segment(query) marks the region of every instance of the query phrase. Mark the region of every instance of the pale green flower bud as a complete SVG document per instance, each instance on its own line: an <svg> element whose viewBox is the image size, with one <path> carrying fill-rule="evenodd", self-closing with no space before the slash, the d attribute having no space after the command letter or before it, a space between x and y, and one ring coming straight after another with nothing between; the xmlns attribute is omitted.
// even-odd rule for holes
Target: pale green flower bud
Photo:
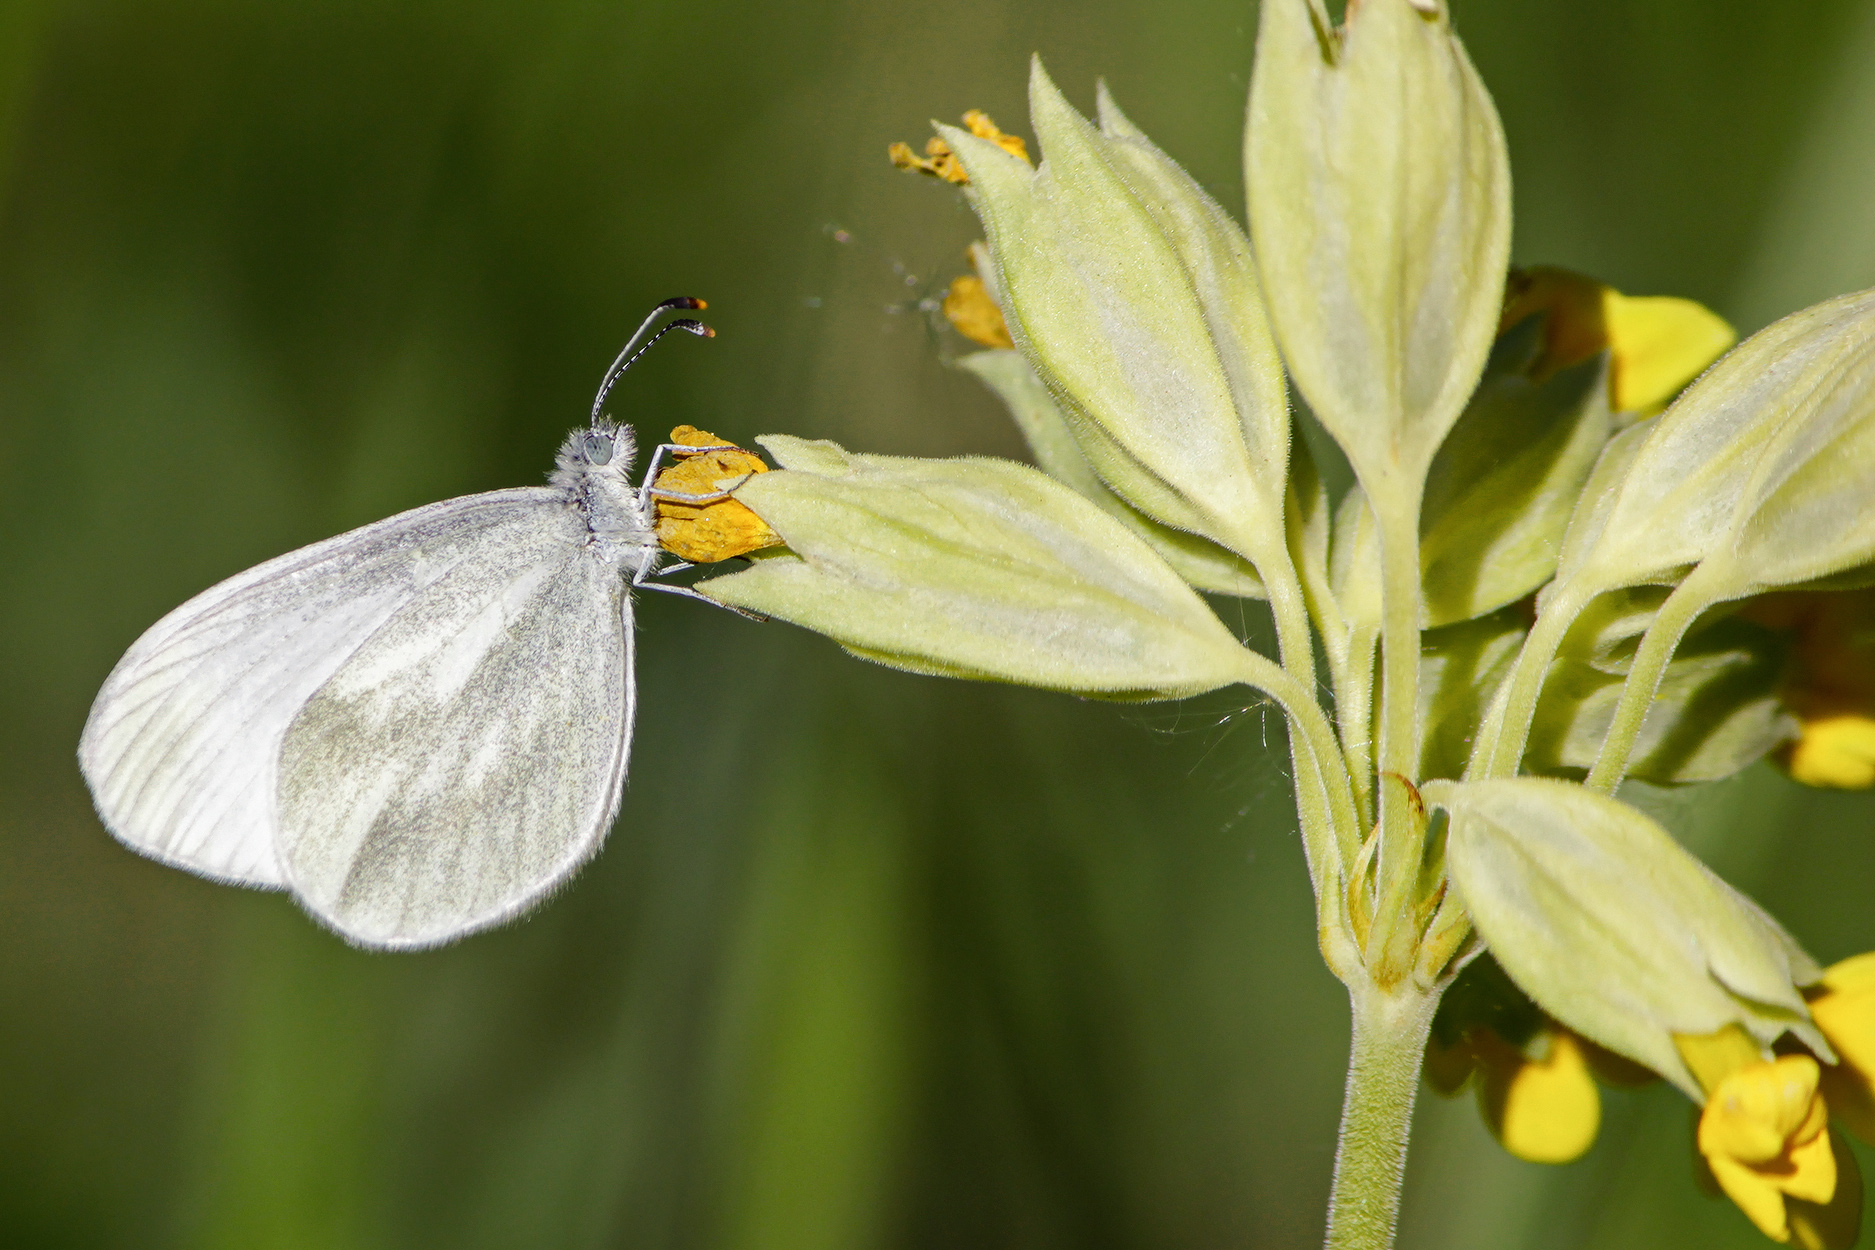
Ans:
<svg viewBox="0 0 1875 1250"><path fill-rule="evenodd" d="M1308 404L1343 448L1370 493L1385 489L1416 495L1421 476L1473 390L1496 331L1508 262L1510 185L1504 137L1493 105L1439 4L1416 7L1405 0L1364 0L1343 30L1334 30L1317 0L1268 0L1263 4L1246 134L1246 173L1250 221L1266 298L1285 360Z"/></svg>
<svg viewBox="0 0 1875 1250"><path fill-rule="evenodd" d="M1875 510L1868 507L1869 484L1875 480L1875 291L1816 304L1759 332L1721 360L1645 431L1644 440L1609 455L1630 460L1614 485L1599 468L1573 523L1560 574L1582 592L1678 579L1701 563L1702 599L1733 598L1759 589L1822 578L1875 560Z"/></svg>
<svg viewBox="0 0 1875 1250"><path fill-rule="evenodd" d="M1200 536L1153 521L1120 498L1099 478L1082 454L1063 413L1019 351L995 350L972 353L956 363L982 380L1005 401L1039 468L1091 501L1142 538L1187 582L1202 590L1241 597L1264 598L1266 593L1255 569L1247 560Z"/></svg>
<svg viewBox="0 0 1875 1250"><path fill-rule="evenodd" d="M916 672L1011 682L1101 697L1144 699L1188 696L1241 680L1251 656L1189 586L1131 530L1071 490L1030 467L988 458L938 461L849 453L832 443L771 436L759 440L783 469L753 476L735 495L783 537L788 550L758 559L750 570L702 582L698 589L723 603L780 618L828 635L857 655Z"/></svg>
<svg viewBox="0 0 1875 1250"><path fill-rule="evenodd" d="M1438 781L1424 787L1424 798L1450 814L1445 857L1451 880L1494 957L1542 1009L1579 1033L1662 1074L1699 1101L1704 1095L1673 1042L1673 1035L1708 1035L1736 1023L1765 1047L1789 1030L1821 1057L1834 1054L1811 1020L1797 986L1816 982L1822 971L1760 907L1724 883L1650 818L1613 798L1566 782L1527 777L1466 783Z"/></svg>
<svg viewBox="0 0 1875 1250"><path fill-rule="evenodd" d="M1036 169L996 145L949 126L939 129L969 173L969 193L984 222L994 267L993 285L1013 339L1064 412L1082 455L1128 505L1166 525L1201 535L1253 561L1281 552L1289 427L1280 362L1267 326L1248 243L1239 227L1180 168L1136 131L1102 93L1099 131L1070 107L1036 62L1031 79L1032 121L1045 157Z"/></svg>

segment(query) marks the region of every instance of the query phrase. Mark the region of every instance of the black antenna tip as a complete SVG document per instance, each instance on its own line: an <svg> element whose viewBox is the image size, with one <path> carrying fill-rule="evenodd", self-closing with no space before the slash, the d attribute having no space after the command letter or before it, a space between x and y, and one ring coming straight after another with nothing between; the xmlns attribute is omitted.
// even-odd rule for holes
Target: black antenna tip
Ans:
<svg viewBox="0 0 1875 1250"><path fill-rule="evenodd" d="M680 329L702 337L713 338L716 332L710 327L692 319L676 319L666 325L665 330Z"/></svg>
<svg viewBox="0 0 1875 1250"><path fill-rule="evenodd" d="M674 297L664 301L658 305L658 309L673 309L678 308L700 310L708 308L706 300L693 297Z"/></svg>

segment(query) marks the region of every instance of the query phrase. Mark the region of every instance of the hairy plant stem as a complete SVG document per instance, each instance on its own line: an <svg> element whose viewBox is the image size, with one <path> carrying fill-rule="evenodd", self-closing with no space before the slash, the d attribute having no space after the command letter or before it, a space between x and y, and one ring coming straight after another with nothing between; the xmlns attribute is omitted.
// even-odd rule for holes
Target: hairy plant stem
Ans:
<svg viewBox="0 0 1875 1250"><path fill-rule="evenodd" d="M1378 768L1410 782L1416 779L1418 763L1418 682L1420 658L1421 577L1418 538L1419 491L1370 493L1381 538L1381 699ZM1411 931L1412 893L1417 884L1423 851L1424 822L1414 817L1407 786L1377 786L1380 833L1374 926L1367 943L1367 963L1382 983L1391 983L1411 965L1417 934Z"/></svg>
<svg viewBox="0 0 1875 1250"><path fill-rule="evenodd" d="M1673 654L1694 620L1713 601L1704 586L1709 579L1700 577L1703 566L1685 579L1661 605L1634 656L1608 731L1584 784L1591 788L1611 793L1627 773L1636 739Z"/></svg>
<svg viewBox="0 0 1875 1250"><path fill-rule="evenodd" d="M1520 764L1539 697L1550 666L1570 626L1592 596L1573 593L1573 587L1565 587L1545 606L1523 643L1510 672L1488 708L1465 776L1470 780L1514 776Z"/></svg>
<svg viewBox="0 0 1875 1250"><path fill-rule="evenodd" d="M1350 984L1352 1032L1348 1072L1327 1225L1326 1250L1386 1250L1393 1244L1411 1120L1426 1040L1439 992L1423 992L1408 982L1388 991L1363 978Z"/></svg>
<svg viewBox="0 0 1875 1250"><path fill-rule="evenodd" d="M1359 625L1349 630L1343 663L1336 673L1335 690L1336 718L1355 793L1356 806L1364 829L1371 824L1375 816L1372 809L1374 770L1373 747L1373 724L1374 648L1378 631L1374 627Z"/></svg>
<svg viewBox="0 0 1875 1250"><path fill-rule="evenodd" d="M1358 845L1356 814L1345 766L1333 729L1310 688L1303 685L1291 673L1260 654L1244 648L1242 681L1269 694L1285 712L1289 726L1297 809L1318 910L1318 938L1324 958L1336 975L1345 978L1358 968L1358 953L1348 947L1341 905L1343 879L1349 859L1346 847Z"/></svg>
<svg viewBox="0 0 1875 1250"><path fill-rule="evenodd" d="M1258 571L1266 570L1265 583L1278 635L1279 656L1283 669L1305 689L1313 693L1316 682L1314 647L1303 587L1285 549L1267 553ZM1331 810L1329 827L1333 830L1337 876L1343 873L1358 851L1361 807L1357 798L1351 820L1332 812L1336 801L1326 794L1335 770L1349 771L1338 757L1301 758L1292 748L1292 764L1296 773L1299 802L1301 787L1311 783L1304 773L1313 769L1318 775L1312 783L1322 789ZM1306 825L1312 816L1299 807L1299 815Z"/></svg>

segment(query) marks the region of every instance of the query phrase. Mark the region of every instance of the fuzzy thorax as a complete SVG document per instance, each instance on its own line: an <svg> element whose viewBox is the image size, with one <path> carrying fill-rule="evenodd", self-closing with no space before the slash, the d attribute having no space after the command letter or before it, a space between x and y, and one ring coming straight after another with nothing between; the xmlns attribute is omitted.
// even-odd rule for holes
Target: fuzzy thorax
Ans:
<svg viewBox="0 0 1875 1250"><path fill-rule="evenodd" d="M636 571L656 553L657 539L639 503L639 491L630 478L635 449L632 429L602 420L590 428L572 430L558 454L549 483L567 493L569 504L579 509L594 539L607 558Z"/></svg>

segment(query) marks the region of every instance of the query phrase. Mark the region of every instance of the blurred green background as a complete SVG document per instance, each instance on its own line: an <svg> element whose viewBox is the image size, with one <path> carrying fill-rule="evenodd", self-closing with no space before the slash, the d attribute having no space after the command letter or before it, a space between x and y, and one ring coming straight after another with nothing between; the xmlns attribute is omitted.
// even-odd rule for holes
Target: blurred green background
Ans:
<svg viewBox="0 0 1875 1250"><path fill-rule="evenodd" d="M7 3L0 21L0 1237L16 1247L1300 1247L1319 1243L1345 1047L1345 998L1318 961L1275 723L1233 698L1137 709L905 676L846 659L825 640L653 595L640 602L640 731L622 818L603 856L532 919L431 954L363 955L316 928L284 898L214 886L131 855L97 826L71 756L89 700L118 654L155 618L213 581L286 549L435 498L538 480L624 335L658 297L704 295L720 338L661 346L612 401L648 437L687 421L738 439L780 430L898 454L1018 453L1011 427L918 307L959 270L974 221L951 192L887 167L885 146L975 105L1024 133L1025 58L1035 49L1083 108L1103 73L1132 117L1239 212L1239 133L1256 18L1243 2L899 0L888 3ZM1574 265L1636 293L1688 294L1753 330L1786 310L1875 280L1875 0L1767 6L1754 0L1470 0L1457 20L1505 118L1517 177L1517 259ZM1765 1245L1737 1212L1694 1191L1685 1100L1659 1088L1610 1096L1602 1140L1581 1164L1545 1169L1503 1156L1466 1102L1425 1102L1407 1188L1408 1247ZM1875 800L1804 792L1763 767L1702 795L1656 801L1723 873L1763 899L1827 962L1874 946Z"/></svg>

